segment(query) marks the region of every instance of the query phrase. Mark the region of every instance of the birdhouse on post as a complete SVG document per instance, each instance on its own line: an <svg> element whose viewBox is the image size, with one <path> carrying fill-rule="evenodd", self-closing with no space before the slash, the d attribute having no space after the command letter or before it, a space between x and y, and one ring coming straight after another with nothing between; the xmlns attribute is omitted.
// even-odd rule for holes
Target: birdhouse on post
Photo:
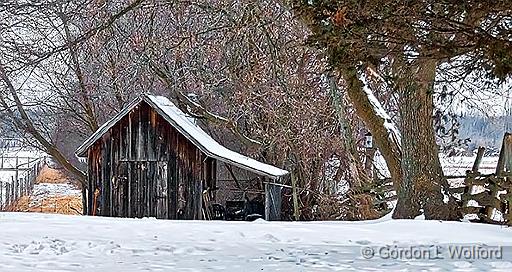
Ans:
<svg viewBox="0 0 512 272"><path fill-rule="evenodd" d="M371 133L369 132L368 131L365 135L364 146L367 149L373 149L373 137Z"/></svg>
<svg viewBox="0 0 512 272"><path fill-rule="evenodd" d="M366 154L365 159L365 169L369 177L375 177L374 172L373 162L376 150L373 145L373 138L372 133L368 132L365 134L364 143L364 147L366 151L365 154Z"/></svg>

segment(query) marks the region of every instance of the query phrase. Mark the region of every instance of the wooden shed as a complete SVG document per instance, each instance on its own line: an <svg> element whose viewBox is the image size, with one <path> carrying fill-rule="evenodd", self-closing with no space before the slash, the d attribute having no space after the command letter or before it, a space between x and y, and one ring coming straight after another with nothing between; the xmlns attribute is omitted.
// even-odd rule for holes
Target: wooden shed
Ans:
<svg viewBox="0 0 512 272"><path fill-rule="evenodd" d="M277 185L282 177L288 174L287 171L260 162L230 150L220 144L212 138L197 125L194 119L184 113L168 99L161 96L143 95L132 102L114 117L103 125L78 148L75 153L78 157L86 157L88 165L88 187L86 191L86 214L93 215L123 217L153 217L169 219L212 219L212 205L216 203L218 187L217 180L218 164L223 163L257 175L263 187L265 220L279 220L281 205L281 187Z"/></svg>

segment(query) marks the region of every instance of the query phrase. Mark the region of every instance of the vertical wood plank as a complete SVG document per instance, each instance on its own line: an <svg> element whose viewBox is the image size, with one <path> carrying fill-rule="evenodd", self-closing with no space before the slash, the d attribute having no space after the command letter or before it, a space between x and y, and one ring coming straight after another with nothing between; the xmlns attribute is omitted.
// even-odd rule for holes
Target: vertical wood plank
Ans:
<svg viewBox="0 0 512 272"><path fill-rule="evenodd" d="M154 161L157 160L157 156L156 152L157 146L157 134L156 130L157 126L156 121L157 113L152 109L147 113L149 113L149 117L148 136L148 147L147 145L148 153L148 160Z"/></svg>
<svg viewBox="0 0 512 272"><path fill-rule="evenodd" d="M195 154L194 158L194 162L195 176L194 181L196 185L196 192L195 196L197 197L196 209L197 219L204 219L202 210L203 204L203 186L202 171L201 154L197 148L193 145L192 146Z"/></svg>
<svg viewBox="0 0 512 272"><path fill-rule="evenodd" d="M117 183L116 179L115 166L118 159L114 156L117 152L119 146L116 141L119 141L119 133L118 124L112 128L112 136L110 139L110 147L109 170L110 174L109 177L110 191L109 200L109 204L110 210L109 212L111 216L117 216L118 212L116 207L117 191Z"/></svg>
<svg viewBox="0 0 512 272"><path fill-rule="evenodd" d="M102 215L107 216L111 216L111 192L112 188L111 183L112 185L111 178L111 156L112 148L111 141L112 137L111 133L107 133L105 140L105 149L103 150L103 154L104 162L102 167L104 175L103 176L103 180L102 184L103 190L103 206Z"/></svg>
<svg viewBox="0 0 512 272"><path fill-rule="evenodd" d="M137 162L138 167L137 168L137 185L136 189L137 207L137 217L142 218L143 216L143 210L145 205L143 205L143 192L144 172L144 168L145 164L142 162Z"/></svg>
<svg viewBox="0 0 512 272"><path fill-rule="evenodd" d="M127 163L127 215L128 217L132 217L134 216L133 209L133 198L132 191L133 177L133 172L134 170L132 169L133 165L133 163L129 162L131 163Z"/></svg>
<svg viewBox="0 0 512 272"><path fill-rule="evenodd" d="M148 181L148 189L147 187L148 195L148 212L150 217L156 217L156 208L155 208L157 200L155 192L156 192L156 183L155 185L156 174L155 176L157 164L154 160L149 162Z"/></svg>
<svg viewBox="0 0 512 272"><path fill-rule="evenodd" d="M169 204L169 219L178 219L178 202L179 180L180 173L179 168L179 150L178 146L179 143L177 135L174 130L169 130L168 133L169 144L165 147L169 149L168 153L170 157L171 162L170 163L168 176L169 180L169 187L168 185L170 203Z"/></svg>
<svg viewBox="0 0 512 272"><path fill-rule="evenodd" d="M139 112L138 107L135 107L133 111L131 112L129 121L130 133L130 155L129 160L136 161L138 158L137 154L138 150L137 146L138 142L138 132Z"/></svg>
<svg viewBox="0 0 512 272"><path fill-rule="evenodd" d="M127 216L130 217L134 216L132 210L133 212L132 205L133 207L132 192L132 180L133 172L132 165L131 163L127 163L127 189L128 187L127 196ZM128 135L126 135L127 140L128 144L128 153L127 160L129 161L133 158L132 153L133 155L133 140L134 142L133 133L133 112L131 111L128 115Z"/></svg>
<svg viewBox="0 0 512 272"><path fill-rule="evenodd" d="M157 203L156 214L157 218L165 219L168 218L168 186L167 188L168 182L167 178L168 166L168 162L157 162L157 174L156 178L157 186L156 192L157 198Z"/></svg>
<svg viewBox="0 0 512 272"><path fill-rule="evenodd" d="M88 193L87 206L86 210L88 215L92 215L93 199L93 194L94 182L95 182L93 178L95 174L94 171L95 157L94 159L93 153L94 147L91 147L88 151L88 177L87 175L88 181Z"/></svg>
<svg viewBox="0 0 512 272"><path fill-rule="evenodd" d="M138 118L136 123L137 127L137 133L136 131L137 137L137 142L136 149L137 153L136 156L136 160L140 161L144 158L143 156L145 153L143 149L144 141L143 126L142 115L143 117L142 111L142 107L140 106L137 111Z"/></svg>

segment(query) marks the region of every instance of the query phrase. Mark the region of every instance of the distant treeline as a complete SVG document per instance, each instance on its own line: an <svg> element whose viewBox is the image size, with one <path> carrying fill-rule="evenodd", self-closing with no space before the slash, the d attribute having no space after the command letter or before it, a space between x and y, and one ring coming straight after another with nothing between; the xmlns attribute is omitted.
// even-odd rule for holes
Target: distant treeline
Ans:
<svg viewBox="0 0 512 272"><path fill-rule="evenodd" d="M458 119L460 124L459 133L459 137L463 139L468 138L472 141L469 144L469 150L473 150L479 146L491 147L497 149L499 149L501 145L504 133L508 130L508 131L512 130L512 116L484 117L486 116L463 116Z"/></svg>

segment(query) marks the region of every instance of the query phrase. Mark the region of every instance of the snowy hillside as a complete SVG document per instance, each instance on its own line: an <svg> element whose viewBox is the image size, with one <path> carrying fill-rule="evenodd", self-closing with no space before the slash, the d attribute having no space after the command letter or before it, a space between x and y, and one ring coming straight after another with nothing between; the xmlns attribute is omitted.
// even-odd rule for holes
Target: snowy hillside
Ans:
<svg viewBox="0 0 512 272"><path fill-rule="evenodd" d="M512 271L512 229L504 227L480 224L414 220L382 220L362 222L272 222L258 221L254 222L172 221L149 219L123 219L40 214L0 213L0 225L2 229L0 271L200 271L339 271L354 270L395 271L401 269L435 271L445 270L470 271L492 270L497 271ZM470 260L449 257L447 251L449 244L504 246L502 259ZM439 258L431 260L387 259L378 256L378 249L386 245L390 248L406 248L412 246L430 249L434 247L440 249ZM377 252L373 258L365 259L360 252L370 250Z"/></svg>

